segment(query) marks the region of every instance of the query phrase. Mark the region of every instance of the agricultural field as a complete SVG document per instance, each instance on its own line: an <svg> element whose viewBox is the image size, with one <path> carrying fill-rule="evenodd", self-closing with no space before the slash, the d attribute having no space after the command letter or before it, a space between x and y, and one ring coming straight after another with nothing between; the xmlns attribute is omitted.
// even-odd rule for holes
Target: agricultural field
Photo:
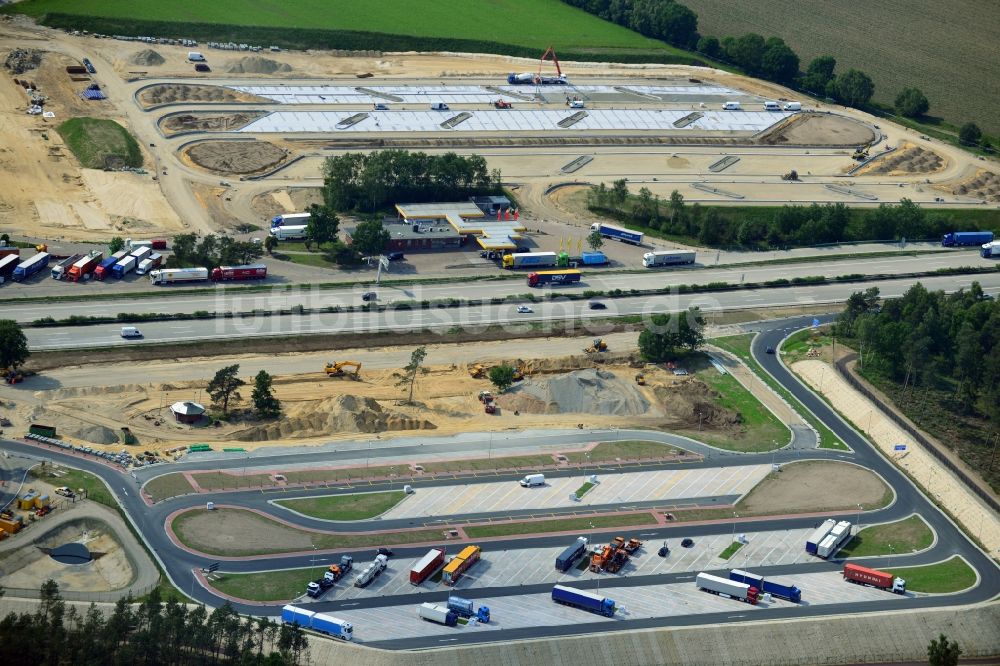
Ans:
<svg viewBox="0 0 1000 666"><path fill-rule="evenodd" d="M69 148L78 159L83 167L95 169L130 167L142 167L143 159L137 142L125 128L112 120L91 118L73 118L62 123L57 129Z"/></svg>
<svg viewBox="0 0 1000 666"><path fill-rule="evenodd" d="M931 114L957 126L973 120L988 134L1000 134L1000 117L993 107L1000 94L1000 78L996 71L995 45L1000 42L1000 14L991 0L956 0L944 3L927 0L885 0L875 3L857 1L825 2L818 0L771 0L767 2L716 0L683 0L699 16L699 32L720 37L755 32L767 37L774 35L782 37L802 58L804 67L812 57L830 54L838 60L838 72L853 67L869 73L875 84L875 101L891 105L897 93L904 87L915 86L923 90L931 103Z"/></svg>
<svg viewBox="0 0 1000 666"><path fill-rule="evenodd" d="M146 22L157 22L160 34L167 23L234 25L261 28L290 28L349 31L428 38L423 44L410 40L413 50L433 51L447 45L437 44L434 39L458 39L520 46L541 52L549 45L565 52L599 54L658 54L660 60L673 54L689 60L692 55L590 15L556 0L492 0L488 2L452 2L445 0L383 0L377 3L358 3L345 0L302 0L292 3L281 0L257 0L253 2L226 0L211 3L191 0L164 3L151 0L108 0L82 3L77 0L26 0L7 10L39 17L51 13L115 19L122 32L142 31ZM393 50L398 44L380 45L377 39L363 48ZM175 36L206 37L177 28ZM137 19L140 23L131 31L122 19ZM242 40L253 43L253 34Z"/></svg>

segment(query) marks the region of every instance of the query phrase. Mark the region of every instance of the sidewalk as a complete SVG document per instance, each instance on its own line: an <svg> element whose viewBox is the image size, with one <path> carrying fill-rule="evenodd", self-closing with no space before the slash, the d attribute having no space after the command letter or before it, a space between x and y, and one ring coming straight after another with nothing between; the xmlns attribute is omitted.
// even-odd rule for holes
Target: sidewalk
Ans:
<svg viewBox="0 0 1000 666"><path fill-rule="evenodd" d="M845 417L889 458L927 491L935 502L946 508L966 532L978 539L987 549L992 558L1000 560L1000 517L989 508L938 460L844 380L832 365L816 360L804 360L793 363L791 369L812 389L822 394L833 407ZM905 444L907 448L904 452L893 451L896 444Z"/></svg>

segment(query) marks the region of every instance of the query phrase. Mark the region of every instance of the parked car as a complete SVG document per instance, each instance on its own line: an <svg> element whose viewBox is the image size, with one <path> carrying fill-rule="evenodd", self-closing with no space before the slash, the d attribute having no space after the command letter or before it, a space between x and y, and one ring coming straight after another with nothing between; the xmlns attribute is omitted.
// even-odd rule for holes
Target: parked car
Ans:
<svg viewBox="0 0 1000 666"><path fill-rule="evenodd" d="M403 252L395 251L396 252L391 252L387 254L387 259L390 261L401 261L405 259L405 256Z"/></svg>
<svg viewBox="0 0 1000 666"><path fill-rule="evenodd" d="M686 538L681 541L681 546L685 548L690 548L694 546L694 541L690 538Z"/></svg>
<svg viewBox="0 0 1000 666"><path fill-rule="evenodd" d="M593 301L589 302L588 307L593 310L602 310L607 309L607 305L605 303L598 301Z"/></svg>
<svg viewBox="0 0 1000 666"><path fill-rule="evenodd" d="M376 552L376 556L383 555L386 557L392 557L394 553L392 550L386 547L379 547Z"/></svg>

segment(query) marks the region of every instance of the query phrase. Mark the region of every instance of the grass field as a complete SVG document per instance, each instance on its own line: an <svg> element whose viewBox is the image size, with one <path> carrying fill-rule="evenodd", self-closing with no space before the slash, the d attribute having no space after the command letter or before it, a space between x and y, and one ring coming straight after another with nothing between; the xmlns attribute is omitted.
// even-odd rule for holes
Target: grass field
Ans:
<svg viewBox="0 0 1000 666"><path fill-rule="evenodd" d="M281 601L294 598L304 593L307 583L323 576L326 567L293 569L250 574L225 574L219 579L212 582L212 586L223 593L243 599L259 601Z"/></svg>
<svg viewBox="0 0 1000 666"><path fill-rule="evenodd" d="M975 585L976 577L975 571L961 558L955 556L950 559L940 563L925 566L883 569L888 573L905 579L907 591L931 593L945 593L961 591Z"/></svg>
<svg viewBox="0 0 1000 666"><path fill-rule="evenodd" d="M170 473L155 478L151 480L144 486L144 490L151 496L154 502L158 502L171 497L192 493L194 489L183 474L177 473Z"/></svg>
<svg viewBox="0 0 1000 666"><path fill-rule="evenodd" d="M719 557L724 560L729 560L744 544L739 541L734 541L728 546L720 553Z"/></svg>
<svg viewBox="0 0 1000 666"><path fill-rule="evenodd" d="M365 493L278 501L279 505L305 515L325 520L346 521L364 520L380 515L400 503L407 496L401 491Z"/></svg>
<svg viewBox="0 0 1000 666"><path fill-rule="evenodd" d="M118 510L119 506L102 481L98 477L83 471L48 464L44 467L35 468L31 473L34 477L56 486L67 486L75 492L82 488L85 492L86 498Z"/></svg>
<svg viewBox="0 0 1000 666"><path fill-rule="evenodd" d="M128 131L116 122L110 120L90 118L73 118L62 123L57 129L69 148L79 160L82 166L95 169L128 167L142 167L143 160L138 144Z"/></svg>
<svg viewBox="0 0 1000 666"><path fill-rule="evenodd" d="M760 367L750 354L750 345L753 335L748 334L710 339L711 343L736 355L748 365L754 373L764 381L788 402L791 406L820 433L820 447L847 450L846 446L822 422L807 411L795 398Z"/></svg>
<svg viewBox="0 0 1000 666"><path fill-rule="evenodd" d="M682 452L669 445L650 441L626 440L620 441L601 442L587 452L573 452L565 454L568 461L572 463L583 464L610 462L615 462L619 460L665 458Z"/></svg>
<svg viewBox="0 0 1000 666"><path fill-rule="evenodd" d="M192 0L163 3L150 0L105 0L101 2L80 2L76 0L27 0L8 10L40 17L46 14L60 14L111 19L130 34L150 28L141 23L183 24L174 26L174 36L206 37L190 24L214 24L218 26L246 26L244 42L269 44L274 41L254 42L254 33L270 28L286 42L296 38L294 28L309 31L343 31L423 38L425 46L411 39L408 47L417 50L437 50L444 45L437 40L462 40L486 42L530 49L540 55L549 44L568 53L615 54L657 54L690 60L692 55L590 15L556 0L491 0L487 2L452 2L445 0L383 0L377 3L357 3L344 0L302 0L292 3L281 0L256 0L252 2L225 0L210 3ZM330 43L330 48L360 48L399 50L408 46L396 40L374 39L366 46ZM140 22L132 31L128 31L128 22ZM240 31L229 31L218 36L237 35ZM137 34L156 34L153 30Z"/></svg>
<svg viewBox="0 0 1000 666"><path fill-rule="evenodd" d="M745 452L754 452L767 451L787 445L789 434L787 428L759 401L734 378L730 374L722 375L712 368L697 371L697 375L701 380L720 393L721 397L718 401L721 406L738 412L742 417L741 432L735 436L731 433L717 434L706 432L690 432L690 436L724 449Z"/></svg>
<svg viewBox="0 0 1000 666"><path fill-rule="evenodd" d="M972 120L991 134L1000 134L1000 117L992 107L1000 94L1000 79L987 63L996 59L985 46L1000 43L1000 14L994 4L980 0L955 0L946 4L929 0L883 0L877 3L774 0L763 2L716 0L683 0L699 16L699 32L720 37L755 32L766 36L779 35L801 56L803 70L811 58L821 55L834 55L840 72L852 67L868 72L875 84L875 100L891 104L899 90L907 86L920 87L930 100L932 114L959 125Z"/></svg>
<svg viewBox="0 0 1000 666"><path fill-rule="evenodd" d="M892 546L891 553L905 554L922 550L930 546L933 541L933 532L919 516L915 515L906 519L892 523L864 528L841 549L840 557L858 557L890 554L889 546Z"/></svg>

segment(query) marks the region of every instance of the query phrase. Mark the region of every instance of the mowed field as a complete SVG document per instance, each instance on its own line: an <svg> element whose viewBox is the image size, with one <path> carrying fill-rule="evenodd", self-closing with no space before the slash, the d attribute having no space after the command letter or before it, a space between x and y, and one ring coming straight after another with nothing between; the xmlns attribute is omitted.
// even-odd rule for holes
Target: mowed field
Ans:
<svg viewBox="0 0 1000 666"><path fill-rule="evenodd" d="M167 2L157 0L25 0L11 10L35 16L56 13L156 21L290 28L328 29L488 41L537 48L540 54L548 45L574 52L652 52L683 53L661 42L647 38L614 24L606 22L556 0L383 0L364 2L340 0L174 0Z"/></svg>
<svg viewBox="0 0 1000 666"><path fill-rule="evenodd" d="M699 32L709 36L740 35L749 32L782 37L803 59L803 69L812 57L829 54L837 58L839 72L853 66L868 73L876 83L875 101L891 104L900 90L911 85L922 89L931 103L930 115L940 116L957 125L973 120L988 134L1000 134L1000 114L995 110L1000 94L1000 7L995 0L881 0L872 3L859 0L766 0L682 0L699 15Z"/></svg>

